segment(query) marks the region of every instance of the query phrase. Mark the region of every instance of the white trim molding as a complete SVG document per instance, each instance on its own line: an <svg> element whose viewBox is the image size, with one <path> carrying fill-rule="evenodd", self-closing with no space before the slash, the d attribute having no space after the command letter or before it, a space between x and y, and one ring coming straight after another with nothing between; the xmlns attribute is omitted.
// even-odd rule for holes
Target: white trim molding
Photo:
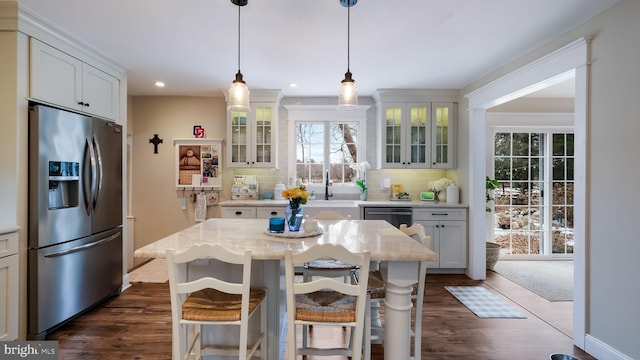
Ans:
<svg viewBox="0 0 640 360"><path fill-rule="evenodd" d="M473 135L486 132L486 110L551 85L574 78L576 91L574 107L575 155L575 199L574 228L577 241L574 250L574 313L573 339L576 346L585 349L586 319L586 252L588 240L586 232L586 161L587 121L587 93L590 38L583 37L512 72L465 95L469 102L469 151L470 207L469 240L470 262L467 275L473 279L486 279L485 258L486 225L484 190L484 181L487 169L486 158L487 149L485 137Z"/></svg>

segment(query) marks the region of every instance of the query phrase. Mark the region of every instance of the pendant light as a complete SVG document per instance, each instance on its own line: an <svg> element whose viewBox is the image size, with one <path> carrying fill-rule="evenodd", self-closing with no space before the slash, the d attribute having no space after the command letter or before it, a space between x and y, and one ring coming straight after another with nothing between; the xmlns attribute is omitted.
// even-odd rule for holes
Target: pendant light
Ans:
<svg viewBox="0 0 640 360"><path fill-rule="evenodd" d="M235 76L235 80L232 83L229 89L229 102L228 111L250 111L249 100L249 91L248 87L243 79L243 76L240 70L240 11L241 7L247 5L248 0L230 0L233 4L238 6L238 71Z"/></svg>
<svg viewBox="0 0 640 360"><path fill-rule="evenodd" d="M338 99L338 108L344 110L353 110L358 108L358 98L356 85L349 68L350 62L350 8L356 4L358 0L340 0L340 4L344 7L347 7L348 20L347 29L347 71L345 74L345 78L341 82Z"/></svg>

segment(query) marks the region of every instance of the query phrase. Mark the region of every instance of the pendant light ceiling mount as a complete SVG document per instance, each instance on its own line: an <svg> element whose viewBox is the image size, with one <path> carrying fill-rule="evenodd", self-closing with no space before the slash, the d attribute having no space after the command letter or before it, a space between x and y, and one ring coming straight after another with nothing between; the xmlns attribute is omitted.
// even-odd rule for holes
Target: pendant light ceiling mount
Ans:
<svg viewBox="0 0 640 360"><path fill-rule="evenodd" d="M340 4L344 7L351 7L357 4L357 0L340 0Z"/></svg>
<svg viewBox="0 0 640 360"><path fill-rule="evenodd" d="M229 89L229 103L228 110L233 111L250 111L249 100L249 91L248 87L243 79L243 75L240 69L240 32L241 28L240 23L240 10L242 6L246 6L248 4L248 0L230 0L232 4L238 6L238 70L235 75L235 79L232 83Z"/></svg>
<svg viewBox="0 0 640 360"><path fill-rule="evenodd" d="M341 5L347 8L348 21L347 22L347 72L345 73L345 77L341 82L338 99L338 108L345 110L350 110L357 109L358 103L357 89L355 85L355 81L352 77L352 73L350 71L350 8L357 4L357 0L339 0Z"/></svg>

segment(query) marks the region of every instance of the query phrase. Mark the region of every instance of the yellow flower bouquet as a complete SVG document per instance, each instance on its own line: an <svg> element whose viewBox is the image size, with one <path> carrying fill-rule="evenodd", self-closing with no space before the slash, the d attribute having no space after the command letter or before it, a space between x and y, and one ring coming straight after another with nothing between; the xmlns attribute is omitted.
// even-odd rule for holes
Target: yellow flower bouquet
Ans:
<svg viewBox="0 0 640 360"><path fill-rule="evenodd" d="M302 184L301 186L284 190L282 193L282 197L289 200L289 207L285 210L285 214L290 231L298 231L302 222L303 208L299 205L306 204L310 194L306 191L306 187Z"/></svg>

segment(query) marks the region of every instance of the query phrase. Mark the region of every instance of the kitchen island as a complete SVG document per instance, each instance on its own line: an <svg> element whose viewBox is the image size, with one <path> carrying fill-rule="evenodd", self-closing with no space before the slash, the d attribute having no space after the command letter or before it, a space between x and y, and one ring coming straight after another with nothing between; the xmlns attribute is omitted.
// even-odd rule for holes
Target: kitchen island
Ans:
<svg viewBox="0 0 640 360"><path fill-rule="evenodd" d="M316 236L300 238L285 238L275 237L265 233L268 226L268 219L219 219L215 218L192 226L141 248L135 251L135 256L142 258L164 258L167 249L183 250L194 244L206 242L223 244L233 250L240 251L250 249L255 260L253 272L261 275L254 277L256 284L268 288L268 325L269 331L267 335L268 359L276 359L280 357L280 330L285 315L281 311L284 298L280 285L281 271L280 263L284 258L284 250L302 251L316 244L327 243L340 244L353 252L370 251L372 261L381 261L381 269L386 282L385 315L385 358L409 359L411 308L411 285L418 280L418 263L422 261L433 261L437 259L436 254L385 221L373 220L360 220L318 221L322 233Z"/></svg>

